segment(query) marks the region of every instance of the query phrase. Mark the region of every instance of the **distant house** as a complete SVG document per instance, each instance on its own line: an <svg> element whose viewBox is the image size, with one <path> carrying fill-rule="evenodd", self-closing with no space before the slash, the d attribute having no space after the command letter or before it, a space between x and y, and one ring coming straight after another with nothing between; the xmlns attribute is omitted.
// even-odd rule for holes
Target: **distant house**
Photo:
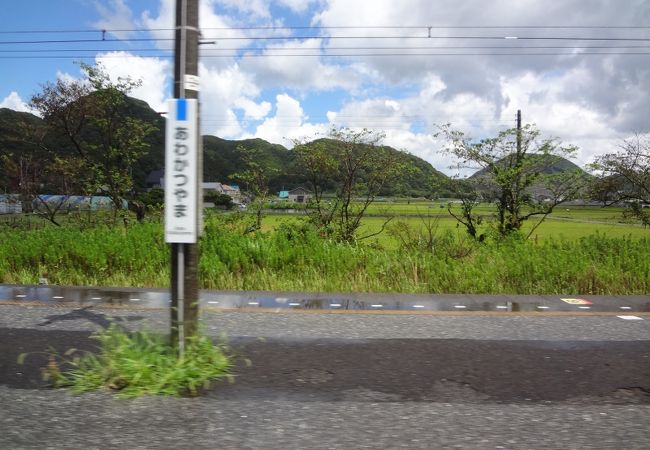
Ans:
<svg viewBox="0 0 650 450"><path fill-rule="evenodd" d="M235 204L240 204L243 202L243 198L238 186L236 185L227 185L222 183L216 182L203 182L202 187L205 194L210 191L215 191L221 194L230 196Z"/></svg>
<svg viewBox="0 0 650 450"><path fill-rule="evenodd" d="M213 191L230 196L235 204L239 204L243 202L243 197L238 185L236 184L227 185L219 182L203 182L202 185L203 194ZM161 169L152 171L148 176L146 180L146 185L148 189L156 187L164 188L164 170Z"/></svg>
<svg viewBox="0 0 650 450"><path fill-rule="evenodd" d="M288 191L288 197L289 201L292 201L298 203L308 203L312 196L312 192L302 187L298 187Z"/></svg>
<svg viewBox="0 0 650 450"><path fill-rule="evenodd" d="M235 204L241 204L243 201L243 197L238 185L231 185L221 184L223 194L230 196Z"/></svg>

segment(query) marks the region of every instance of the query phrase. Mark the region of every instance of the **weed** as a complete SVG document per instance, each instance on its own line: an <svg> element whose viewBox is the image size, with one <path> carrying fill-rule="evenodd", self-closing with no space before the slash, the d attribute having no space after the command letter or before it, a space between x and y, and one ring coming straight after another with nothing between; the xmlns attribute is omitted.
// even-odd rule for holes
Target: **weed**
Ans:
<svg viewBox="0 0 650 450"><path fill-rule="evenodd" d="M97 332L92 337L99 342L99 353L85 352L70 349L62 356L53 349L48 350L48 365L43 370L44 380L49 381L56 387L67 387L76 392L85 392L106 387L118 391L120 397L133 397L145 395L197 395L200 390L209 387L211 381L225 377L231 377L228 373L231 363L230 357L226 355L224 348L215 344L206 336L199 335L189 339L183 357L177 357L176 352L163 336L147 331L128 332L115 324L111 324L109 328ZM27 355L23 354L19 358L20 364Z"/></svg>

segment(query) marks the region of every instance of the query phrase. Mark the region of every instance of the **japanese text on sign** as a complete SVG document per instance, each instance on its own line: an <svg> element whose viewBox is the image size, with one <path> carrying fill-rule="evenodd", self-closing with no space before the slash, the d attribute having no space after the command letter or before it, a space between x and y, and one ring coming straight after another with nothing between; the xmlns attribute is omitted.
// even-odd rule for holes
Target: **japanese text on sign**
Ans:
<svg viewBox="0 0 650 450"><path fill-rule="evenodd" d="M198 219L197 210L198 201L197 196L198 187L197 160L197 101L193 99L175 99L169 101L169 115L166 126L165 188L165 241L172 243L195 243L197 238Z"/></svg>

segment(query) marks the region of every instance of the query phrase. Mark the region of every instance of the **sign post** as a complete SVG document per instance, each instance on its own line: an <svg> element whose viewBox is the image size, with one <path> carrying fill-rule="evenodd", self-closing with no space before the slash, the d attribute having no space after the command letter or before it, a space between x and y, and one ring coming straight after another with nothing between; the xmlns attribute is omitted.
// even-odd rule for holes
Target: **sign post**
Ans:
<svg viewBox="0 0 650 450"><path fill-rule="evenodd" d="M176 0L174 82L174 100L170 101L166 129L165 202L165 238L171 248L171 335L172 345L176 346L180 357L184 354L187 338L196 334L198 328L199 306L198 271L198 250L197 239L200 233L202 206L202 157L200 136L198 96L199 92L198 62L199 28L199 0Z"/></svg>

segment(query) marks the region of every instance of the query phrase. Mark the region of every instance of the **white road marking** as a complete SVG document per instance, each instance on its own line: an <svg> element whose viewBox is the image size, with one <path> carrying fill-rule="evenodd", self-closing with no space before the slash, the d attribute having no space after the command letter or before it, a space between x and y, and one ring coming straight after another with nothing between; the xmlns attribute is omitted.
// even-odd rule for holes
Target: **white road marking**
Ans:
<svg viewBox="0 0 650 450"><path fill-rule="evenodd" d="M140 301L140 299L138 298L132 298L129 300L134 301Z"/></svg>
<svg viewBox="0 0 650 450"><path fill-rule="evenodd" d="M216 301L208 301L208 304L217 304L220 302Z"/></svg>
<svg viewBox="0 0 650 450"><path fill-rule="evenodd" d="M295 302L291 302L290 301L289 306L299 306L302 304L300 303Z"/></svg>
<svg viewBox="0 0 650 450"><path fill-rule="evenodd" d="M628 306L621 306L620 309L623 310L631 310L632 308Z"/></svg>
<svg viewBox="0 0 650 450"><path fill-rule="evenodd" d="M20 294L16 295L16 298L24 298L27 296L24 294Z"/></svg>
<svg viewBox="0 0 650 450"><path fill-rule="evenodd" d="M56 299L62 299L65 297L61 296L54 296L51 298Z"/></svg>
<svg viewBox="0 0 650 450"><path fill-rule="evenodd" d="M413 305L413 308L424 308L424 305Z"/></svg>
<svg viewBox="0 0 650 450"><path fill-rule="evenodd" d="M372 304L371 307L374 308L381 308L384 306L380 304Z"/></svg>
<svg viewBox="0 0 650 450"><path fill-rule="evenodd" d="M101 297L92 297L91 300L101 300Z"/></svg>
<svg viewBox="0 0 650 450"><path fill-rule="evenodd" d="M591 307L589 306L579 306L579 309L591 309Z"/></svg>
<svg viewBox="0 0 650 450"><path fill-rule="evenodd" d="M504 305L499 305L495 307L498 309L508 309L508 306Z"/></svg>
<svg viewBox="0 0 650 450"><path fill-rule="evenodd" d="M259 305L259 302L248 302L248 305L255 306Z"/></svg>
<svg viewBox="0 0 650 450"><path fill-rule="evenodd" d="M621 319L628 320L645 320L642 318L637 316L629 315L618 315L617 317Z"/></svg>
<svg viewBox="0 0 650 450"><path fill-rule="evenodd" d="M465 309L468 307L464 305L454 305L454 308L461 309Z"/></svg>
<svg viewBox="0 0 650 450"><path fill-rule="evenodd" d="M332 303L331 305L330 303L330 307L341 307L341 304L336 303Z"/></svg>
<svg viewBox="0 0 650 450"><path fill-rule="evenodd" d="M548 309L551 307L547 306L537 306L538 309Z"/></svg>

